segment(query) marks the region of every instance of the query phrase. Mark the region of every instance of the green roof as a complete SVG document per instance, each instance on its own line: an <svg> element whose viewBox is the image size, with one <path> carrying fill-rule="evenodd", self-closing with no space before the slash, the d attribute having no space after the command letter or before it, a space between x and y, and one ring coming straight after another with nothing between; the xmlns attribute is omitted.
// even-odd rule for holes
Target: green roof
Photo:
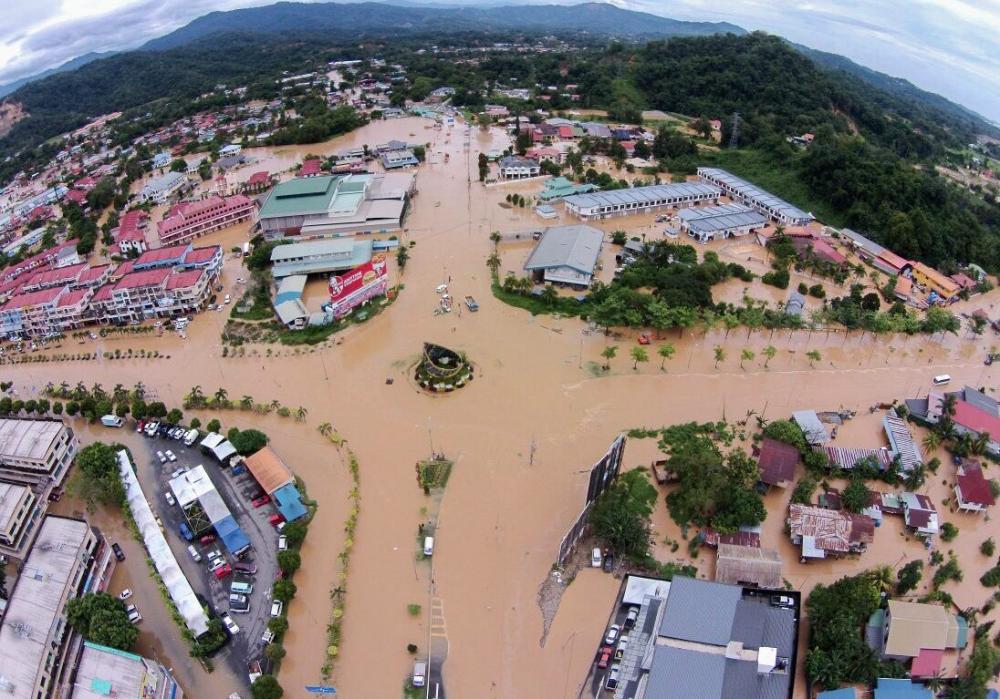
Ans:
<svg viewBox="0 0 1000 699"><path fill-rule="evenodd" d="M259 216L262 219L291 216L301 216L321 214L331 211L342 212L353 212L364 198L364 188L371 179L371 175L328 175L305 178L296 178L276 185L262 207Z"/></svg>

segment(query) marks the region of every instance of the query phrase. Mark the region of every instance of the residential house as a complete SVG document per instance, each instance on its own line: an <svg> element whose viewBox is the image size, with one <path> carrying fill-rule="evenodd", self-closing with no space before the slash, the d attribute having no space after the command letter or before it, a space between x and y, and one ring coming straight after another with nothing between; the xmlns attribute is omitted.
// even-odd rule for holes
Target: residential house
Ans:
<svg viewBox="0 0 1000 699"><path fill-rule="evenodd" d="M761 443L758 458L758 466L760 473L760 481L768 486L786 487L794 481L795 475L795 469L800 457L798 449L792 445L769 438L764 438Z"/></svg>
<svg viewBox="0 0 1000 699"><path fill-rule="evenodd" d="M802 560L836 557L854 553L862 553L874 539L874 523L869 517L862 515L799 504L791 504L789 508L788 525L792 542L801 547Z"/></svg>
<svg viewBox="0 0 1000 699"><path fill-rule="evenodd" d="M779 554L776 550L750 546L742 546L719 543L717 553L715 578L716 582L769 589L779 589L783 587L781 571L782 562Z"/></svg>
<svg viewBox="0 0 1000 699"><path fill-rule="evenodd" d="M411 149L401 149L399 150L392 150L383 152L380 157L383 168L387 170L416 166L419 165L419 160Z"/></svg>
<svg viewBox="0 0 1000 699"><path fill-rule="evenodd" d="M113 235L115 245L123 255L140 254L146 251L147 247L145 236L145 229L148 225L149 217L145 211L135 209L127 212L122 216L118 229Z"/></svg>
<svg viewBox="0 0 1000 699"><path fill-rule="evenodd" d="M958 468L955 487L956 502L959 510L970 512L984 512L996 502L991 483L985 478L981 465L975 461L967 459Z"/></svg>
<svg viewBox="0 0 1000 699"><path fill-rule="evenodd" d="M155 204L165 203L171 196L180 191L188 184L187 175L177 172L169 172L161 176L153 178L144 185L138 196L141 202L151 202Z"/></svg>
<svg viewBox="0 0 1000 699"><path fill-rule="evenodd" d="M913 280L944 302L951 302L957 299L961 287L952 279L921 262L912 262L911 273Z"/></svg>
<svg viewBox="0 0 1000 699"><path fill-rule="evenodd" d="M500 158L499 165L499 170L502 179L519 179L539 176L541 172L539 162L532 159L513 155Z"/></svg>
<svg viewBox="0 0 1000 699"><path fill-rule="evenodd" d="M928 536L936 536L939 532L939 522L936 508L928 496L921 494L909 492L903 492L898 496L903 509L904 521L907 527L919 535Z"/></svg>
<svg viewBox="0 0 1000 699"><path fill-rule="evenodd" d="M941 676L943 672L942 661L946 651L964 648L967 641L968 626L965 618L951 613L941 605L893 600L889 600L882 622L881 646L874 649L884 658L905 662L910 661L910 675L914 678L928 678Z"/></svg>

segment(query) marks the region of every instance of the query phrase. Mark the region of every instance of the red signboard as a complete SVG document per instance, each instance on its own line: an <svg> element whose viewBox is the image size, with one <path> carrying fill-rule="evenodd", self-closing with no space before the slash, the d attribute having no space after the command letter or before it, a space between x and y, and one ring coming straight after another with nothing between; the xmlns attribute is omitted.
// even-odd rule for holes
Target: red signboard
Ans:
<svg viewBox="0 0 1000 699"><path fill-rule="evenodd" d="M331 300L335 303L342 299L383 278L387 275L387 267L385 255L376 253L369 262L363 264L348 272L338 275L331 276L329 285Z"/></svg>

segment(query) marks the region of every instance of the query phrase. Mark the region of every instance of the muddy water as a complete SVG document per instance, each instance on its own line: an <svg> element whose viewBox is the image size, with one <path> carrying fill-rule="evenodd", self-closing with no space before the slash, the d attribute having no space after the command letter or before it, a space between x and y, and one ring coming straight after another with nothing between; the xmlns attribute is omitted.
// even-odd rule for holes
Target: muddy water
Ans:
<svg viewBox="0 0 1000 699"><path fill-rule="evenodd" d="M100 349L132 346L171 355L169 359L22 366L8 371L21 387L65 380L131 385L140 379L172 405L195 383L211 393L217 387L310 410L305 424L238 413L222 415L226 424L261 425L321 506L307 545L280 678L288 696L303 697L302 686L319 678L348 484L344 468L314 430L327 420L349 440L361 463L362 510L351 563L343 641L334 683L343 696L396 697L411 664L407 643L426 649L429 567L416 563L416 527L428 502L413 480L413 463L433 449L446 452L456 463L441 509L433 567L435 593L443 605L449 645L445 674L448 690L458 697L542 697L575 695L617 585L605 576L585 574L569 587L544 649L539 647L542 624L534 597L552 562L560 539L583 505L587 469L622 429L694 420L738 419L751 408L774 419L800 407L866 409L875 401L926 393L931 375L947 370L956 383L992 384L996 378L980 361L991 339L874 337L860 334L724 331L668 333L678 352L661 373L658 357L633 372L628 337L612 340L622 348L606 376L591 371L608 339L599 334L583 335L579 320L534 317L493 300L485 261L492 249L489 231L522 229L539 221L529 210L513 211L498 207L508 189L477 184L476 153L504 144L504 134L471 130L466 151L464 127L434 131L422 119L379 122L331 143L282 151L287 163L307 152L327 153L361 143L375 144L392 138L430 140L432 153L450 153L421 167L407 236L416 243L401 282L407 287L390 310L341 334L342 342L306 349L247 347L245 358L222 358L218 339L225 313L197 315L185 342L175 336L92 342ZM421 394L408 379L408 367L427 340L465 351L478 367L475 382L459 392L437 398ZM858 562L844 561L798 570L782 538L783 501L774 495L764 543L781 547L790 580L797 587L880 562L895 563L900 552L884 524L874 549ZM480 312L434 316L436 285L450 278L453 296L475 295ZM739 349L746 344L758 351L770 343L780 349L766 370L760 358L739 367ZM658 535L679 538L660 503L657 512ZM650 448L638 445L626 451L627 464L649 462ZM650 225L642 216L601 224L608 230ZM979 546L974 523L968 523L954 546ZM224 281L229 292L245 270L228 261ZM237 228L204 239L231 241L246 233ZM724 343L729 355L716 369L712 347ZM813 369L804 353L817 348L824 357ZM422 604L422 618L410 618L406 606ZM979 558L976 552L965 566L970 581ZM685 557L684 545L675 555L660 545L664 557Z"/></svg>

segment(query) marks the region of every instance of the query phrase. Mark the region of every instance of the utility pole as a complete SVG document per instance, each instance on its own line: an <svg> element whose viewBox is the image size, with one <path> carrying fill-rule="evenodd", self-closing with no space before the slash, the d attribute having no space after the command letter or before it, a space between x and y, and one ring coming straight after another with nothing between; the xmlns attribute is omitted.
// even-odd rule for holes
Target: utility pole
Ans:
<svg viewBox="0 0 1000 699"><path fill-rule="evenodd" d="M738 112L734 112L729 144L729 148L736 149L739 145L739 136L740 116Z"/></svg>
<svg viewBox="0 0 1000 699"><path fill-rule="evenodd" d="M536 450L536 443L534 434L533 433L531 440L529 454L529 465L533 467L533 461Z"/></svg>

